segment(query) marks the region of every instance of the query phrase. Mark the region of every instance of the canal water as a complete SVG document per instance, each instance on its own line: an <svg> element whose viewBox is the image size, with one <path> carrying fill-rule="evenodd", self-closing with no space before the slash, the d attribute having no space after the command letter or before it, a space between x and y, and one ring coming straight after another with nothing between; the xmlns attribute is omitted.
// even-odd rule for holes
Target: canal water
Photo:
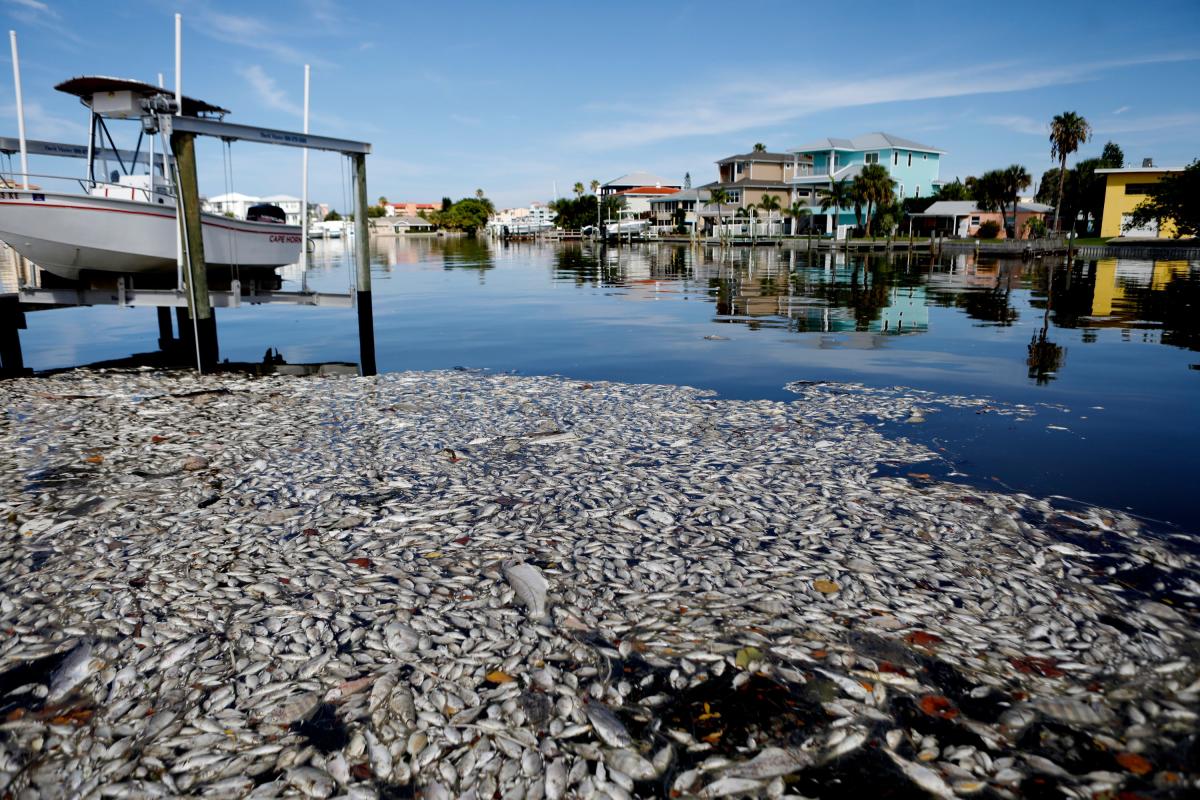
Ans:
<svg viewBox="0 0 1200 800"><path fill-rule="evenodd" d="M839 381L989 397L1000 403L1035 406L1032 418L949 410L927 416L926 423L885 428L930 444L966 479L1042 495L1058 495L1133 511L1161 524L1200 533L1200 504L1193 494L1200 461L1200 262L1118 259L1024 262L983 256L848 256L764 248L710 249L652 243L602 251L588 244L494 243L482 239L382 239L372 242L377 349L380 370L475 368L596 380L683 384L706 388L728 398L794 399L783 387L790 381ZM218 311L222 358L257 362L270 346L290 362L356 361L356 321L351 310L269 306ZM22 336L27 365L42 370L119 358L151 348L158 333L152 309L95 308L31 313ZM307 277L310 288L344 293L349 279L342 242L318 242ZM285 289L300 288L296 267L283 270Z"/></svg>

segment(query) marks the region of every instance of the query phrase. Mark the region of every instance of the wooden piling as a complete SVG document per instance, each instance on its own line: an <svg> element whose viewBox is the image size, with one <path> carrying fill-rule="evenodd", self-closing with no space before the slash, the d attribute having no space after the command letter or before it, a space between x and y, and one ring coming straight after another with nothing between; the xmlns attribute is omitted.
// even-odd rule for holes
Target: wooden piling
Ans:
<svg viewBox="0 0 1200 800"><path fill-rule="evenodd" d="M367 214L366 154L353 154L356 190L355 242L357 277L356 305L358 318L360 353L360 376L372 376L377 374L374 333L369 250L369 232Z"/></svg>
<svg viewBox="0 0 1200 800"><path fill-rule="evenodd" d="M206 266L204 252L200 202L198 190L194 142L195 134L175 131L171 133L170 141L178 172L178 208L183 220L184 241L187 264L186 275L189 310L197 341L198 368L202 372L214 368L219 357L216 323L208 292Z"/></svg>
<svg viewBox="0 0 1200 800"><path fill-rule="evenodd" d="M175 342L173 333L171 308L167 306L158 306L156 310L159 335L158 342L159 350L164 351L171 349Z"/></svg>
<svg viewBox="0 0 1200 800"><path fill-rule="evenodd" d="M25 327L24 315L17 296L0 298L0 375L15 376L25 373L19 330Z"/></svg>

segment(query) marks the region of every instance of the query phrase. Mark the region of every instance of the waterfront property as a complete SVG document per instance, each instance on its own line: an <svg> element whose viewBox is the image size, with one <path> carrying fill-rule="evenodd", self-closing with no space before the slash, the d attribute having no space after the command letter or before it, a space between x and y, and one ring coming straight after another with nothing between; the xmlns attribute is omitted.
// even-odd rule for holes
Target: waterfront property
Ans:
<svg viewBox="0 0 1200 800"><path fill-rule="evenodd" d="M792 189L789 179L794 175L798 165L811 167L811 159L799 159L788 153L774 153L761 151L731 156L716 162L718 167L718 180L700 187L709 190L716 188L725 190L727 201L726 209L732 214L739 209L753 209L768 195L774 195L785 206Z"/></svg>
<svg viewBox="0 0 1200 800"><path fill-rule="evenodd" d="M656 186L647 185L629 188L616 193L625 200L624 211L635 217L644 218L649 216L651 209L650 201L672 195L680 191L678 187Z"/></svg>
<svg viewBox="0 0 1200 800"><path fill-rule="evenodd" d="M790 201L807 203L815 211L814 223L831 233L840 225L854 225L856 220L853 208L840 208L834 213L819 214L820 191L841 180L852 180L867 164L879 164L885 167L896 182L895 193L898 200L931 196L940 185L940 156L945 152L937 148L883 132L874 132L850 139L838 138L823 138L788 150L793 160L791 175L785 179L791 190Z"/></svg>
<svg viewBox="0 0 1200 800"><path fill-rule="evenodd" d="M275 205L282 209L286 217L286 224L299 226L300 222L301 199L290 195L278 194L262 197L254 196L236 192L230 192L207 199L204 203L204 210L210 213L228 216L238 219L246 219L247 213L252 206L263 204ZM320 219L317 204L309 203L309 220Z"/></svg>
<svg viewBox="0 0 1200 800"><path fill-rule="evenodd" d="M699 212L702 217L711 208L707 204L711 195L707 188L691 188L649 199L650 212L649 216L652 224L660 233L678 231L681 226L687 230L693 229L697 219L697 202L700 207ZM714 214L716 207L711 207Z"/></svg>
<svg viewBox="0 0 1200 800"><path fill-rule="evenodd" d="M440 205L432 203L410 202L389 202L382 205L388 217L415 217L425 213L429 213L434 212L440 209Z"/></svg>
<svg viewBox="0 0 1200 800"><path fill-rule="evenodd" d="M1183 171L1183 167L1153 167L1152 162L1141 167L1107 168L1096 169L1096 173L1106 175L1106 186L1100 233L1101 237L1169 238L1175 236L1175 226L1172 220L1153 221L1140 228L1128 229L1133 210L1148 196L1150 188L1169 174Z"/></svg>
<svg viewBox="0 0 1200 800"><path fill-rule="evenodd" d="M677 190L683 188L682 184L674 182L650 173L641 171L636 171L613 179L601 185L600 190L601 198L641 187L668 188Z"/></svg>
<svg viewBox="0 0 1200 800"><path fill-rule="evenodd" d="M406 215L385 218L379 222L383 224L374 226L373 232L389 232L395 235L408 235L422 233L426 234L435 232L435 227L433 223L423 217Z"/></svg>
<svg viewBox="0 0 1200 800"><path fill-rule="evenodd" d="M912 214L914 232L922 236L935 235L964 238L976 236L982 225L992 221L1000 228L996 238L1007 239L1006 230L1010 226L1017 232L1016 239L1030 239L1027 222L1032 219L1039 219L1044 222L1053 212L1053 206L1040 203L1025 201L1018 201L1015 219L1008 208L1002 212L981 209L974 200L960 201L937 201L930 205L925 212Z"/></svg>

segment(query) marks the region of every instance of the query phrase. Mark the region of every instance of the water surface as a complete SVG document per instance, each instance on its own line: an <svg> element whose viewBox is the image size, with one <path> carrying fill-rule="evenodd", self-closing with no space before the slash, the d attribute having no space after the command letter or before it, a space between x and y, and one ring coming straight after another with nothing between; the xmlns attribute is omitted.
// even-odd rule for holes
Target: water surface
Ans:
<svg viewBox="0 0 1200 800"><path fill-rule="evenodd" d="M888 433L913 436L938 448L963 472L1016 490L1072 496L1200 530L1200 505L1191 498L1200 442L1195 421L1200 398L1200 263L1123 260L1032 262L960 255L935 261L925 256L862 257L764 248L695 248L648 244L602 251L587 244L500 243L468 239L381 239L373 242L373 284L379 369L442 369L456 366L597 380L685 384L714 390L725 398L793 399L783 386L792 380L847 381L994 397L998 402L1037 405L1033 419L950 410ZM258 361L267 347L276 347L289 362L357 361L356 322L351 310L273 306L218 311L222 358ZM27 363L36 370L82 364L152 349L158 332L152 309L93 308L31 313L22 336ZM342 242L317 243L307 285L322 291L345 292L349 278ZM285 289L299 288L301 277L295 267L284 270Z"/></svg>

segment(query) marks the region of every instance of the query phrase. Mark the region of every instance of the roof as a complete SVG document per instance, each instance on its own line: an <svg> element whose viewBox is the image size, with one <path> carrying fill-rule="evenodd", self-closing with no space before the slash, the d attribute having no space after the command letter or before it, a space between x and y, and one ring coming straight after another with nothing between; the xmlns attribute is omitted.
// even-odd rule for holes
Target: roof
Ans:
<svg viewBox="0 0 1200 800"><path fill-rule="evenodd" d="M433 223L423 218L414 216L400 216L393 219L390 224L412 226L432 227Z"/></svg>
<svg viewBox="0 0 1200 800"><path fill-rule="evenodd" d="M128 91L147 97L164 95L173 99L174 93L166 89L136 80L102 76L80 76L63 81L54 88L59 91L77 96L90 105L90 100L94 94L123 91ZM228 110L185 95L182 99L182 112L184 116L197 116L208 114L221 116L230 113Z"/></svg>
<svg viewBox="0 0 1200 800"><path fill-rule="evenodd" d="M788 179L789 184L823 184L852 178L860 174L864 165L861 163L856 163L842 168L838 170L831 176L825 174L803 175L793 177Z"/></svg>
<svg viewBox="0 0 1200 800"><path fill-rule="evenodd" d="M603 186L608 187L664 186L679 187L679 184L646 172L633 172L606 182Z"/></svg>
<svg viewBox="0 0 1200 800"><path fill-rule="evenodd" d="M748 178L730 182L714 182L703 185L703 188L711 188L715 187L728 188L771 188L783 190L789 189L791 184L782 180L748 179Z"/></svg>
<svg viewBox="0 0 1200 800"><path fill-rule="evenodd" d="M941 154L945 151L904 138L882 132L872 132L851 139L827 137L797 147L789 148L789 153L836 150L859 151L897 148L917 151Z"/></svg>
<svg viewBox="0 0 1200 800"><path fill-rule="evenodd" d="M277 194L261 198L265 202L300 202L300 198L284 194Z"/></svg>
<svg viewBox="0 0 1200 800"><path fill-rule="evenodd" d="M214 196L208 199L211 202L260 202L261 198L236 192L232 192Z"/></svg>
<svg viewBox="0 0 1200 800"><path fill-rule="evenodd" d="M932 216L953 217L987 213L1000 213L999 211L989 212L979 208L976 201L969 200L961 201L937 201L933 203L922 213L913 216ZM1027 213L1048 213L1053 211L1053 206L1034 202L1019 202L1017 206L1018 212Z"/></svg>
<svg viewBox="0 0 1200 800"><path fill-rule="evenodd" d="M660 195L673 194L680 190L675 187L671 187L663 186L659 187L653 186L639 186L632 188L623 190L617 193L633 195L638 194Z"/></svg>
<svg viewBox="0 0 1200 800"><path fill-rule="evenodd" d="M702 187L686 189L664 196L654 198L649 201L651 204L668 202L691 201L695 201L699 199L706 201L710 194L706 188Z"/></svg>
<svg viewBox="0 0 1200 800"><path fill-rule="evenodd" d="M719 165L739 161L749 161L779 163L792 161L793 157L792 153L775 153L760 151L745 154L730 156L715 162Z"/></svg>
<svg viewBox="0 0 1200 800"><path fill-rule="evenodd" d="M1182 172L1186 167L1123 167L1121 168L1101 168L1093 171L1097 174L1143 174L1173 172Z"/></svg>

